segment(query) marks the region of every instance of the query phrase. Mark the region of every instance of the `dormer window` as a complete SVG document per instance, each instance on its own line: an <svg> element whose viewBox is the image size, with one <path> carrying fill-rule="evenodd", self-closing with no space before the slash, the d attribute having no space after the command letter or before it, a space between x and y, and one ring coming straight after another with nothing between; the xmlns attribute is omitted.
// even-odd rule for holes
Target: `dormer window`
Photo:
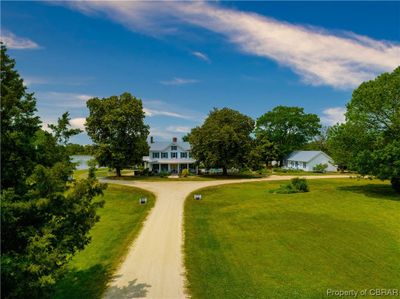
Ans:
<svg viewBox="0 0 400 299"><path fill-rule="evenodd" d="M171 146L171 151L176 151L177 150L177 146L176 145L172 145L174 146Z"/></svg>
<svg viewBox="0 0 400 299"><path fill-rule="evenodd" d="M152 154L152 158L159 158L160 157L160 153L158 152L153 152Z"/></svg>

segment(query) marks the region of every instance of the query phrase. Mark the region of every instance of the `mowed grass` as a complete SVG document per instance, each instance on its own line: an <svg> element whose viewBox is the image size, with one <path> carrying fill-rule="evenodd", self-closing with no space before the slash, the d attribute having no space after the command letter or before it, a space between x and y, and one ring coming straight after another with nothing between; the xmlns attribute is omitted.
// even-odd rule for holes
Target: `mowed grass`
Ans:
<svg viewBox="0 0 400 299"><path fill-rule="evenodd" d="M113 185L109 185L104 194L105 205L97 211L101 219L93 228L90 233L92 239L89 245L82 251L76 254L68 265L66 277L56 284L56 291L53 298L72 298L70 299L83 298L87 299L96 298L100 298L106 287L107 282L109 281L117 267L122 261L128 249L138 234L147 215L154 204L154 197L151 193L137 188ZM147 205L140 205L138 201L141 196L145 196L149 199Z"/></svg>
<svg viewBox="0 0 400 299"><path fill-rule="evenodd" d="M311 192L307 193L289 194L273 194L268 191L278 187L283 182L266 182L235 184L209 188L194 192L202 194L204 199L197 201L193 199L193 194L185 201L185 263L187 271L188 292L194 298L327 298L327 289L358 290L377 288L400 288L400 196L393 193L389 184L378 181L347 179L309 180Z"/></svg>

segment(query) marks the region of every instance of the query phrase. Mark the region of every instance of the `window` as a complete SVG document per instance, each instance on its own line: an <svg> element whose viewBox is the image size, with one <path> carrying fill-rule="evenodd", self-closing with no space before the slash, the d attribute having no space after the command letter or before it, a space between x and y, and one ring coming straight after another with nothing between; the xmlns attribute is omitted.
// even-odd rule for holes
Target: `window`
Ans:
<svg viewBox="0 0 400 299"><path fill-rule="evenodd" d="M303 168L306 168L306 162L303 162Z"/></svg>
<svg viewBox="0 0 400 299"><path fill-rule="evenodd" d="M176 151L177 150L177 146L171 146L171 151Z"/></svg>
<svg viewBox="0 0 400 299"><path fill-rule="evenodd" d="M162 152L161 154L161 158L166 158L167 160L168 156L168 152Z"/></svg>
<svg viewBox="0 0 400 299"><path fill-rule="evenodd" d="M180 154L180 158L187 158L187 152L181 152Z"/></svg>
<svg viewBox="0 0 400 299"><path fill-rule="evenodd" d="M152 154L152 158L159 158L159 152L153 152Z"/></svg>
<svg viewBox="0 0 400 299"><path fill-rule="evenodd" d="M178 155L177 156L177 152L171 152L171 158L175 158L176 159Z"/></svg>

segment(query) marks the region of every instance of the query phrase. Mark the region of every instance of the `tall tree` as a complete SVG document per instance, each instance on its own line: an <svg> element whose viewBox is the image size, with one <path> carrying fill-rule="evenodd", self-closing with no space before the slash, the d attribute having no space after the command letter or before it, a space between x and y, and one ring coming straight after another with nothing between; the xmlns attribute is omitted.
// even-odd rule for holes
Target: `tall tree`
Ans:
<svg viewBox="0 0 400 299"><path fill-rule="evenodd" d="M102 202L93 202L94 196L100 194L105 186L98 183L92 170L88 179L77 181L70 179L74 167L66 153L63 145L58 143L56 137L40 129L40 120L36 115L36 101L33 94L27 92L22 79L14 68L16 62L9 57L4 46L1 46L1 91L2 95L1 112L1 217L1 258L2 298L43 298L49 296L48 290L62 273L63 267L77 250L81 249L91 240L87 233L97 220L96 210ZM69 124L65 123L65 130L69 130Z"/></svg>
<svg viewBox="0 0 400 299"><path fill-rule="evenodd" d="M249 154L249 167L254 170L258 170L266 167L273 161L278 159L278 154L277 145L270 141L265 134L259 133L253 143L252 149Z"/></svg>
<svg viewBox="0 0 400 299"><path fill-rule="evenodd" d="M1 107L0 111L1 125L1 190L13 187L17 193L26 191L25 178L31 174L35 166L34 160L35 160L34 136L36 131L40 128L41 123L39 117L35 115L36 111L36 102L32 93L28 93L22 79L14 68L15 66L15 61L7 55L6 47L1 43Z"/></svg>
<svg viewBox="0 0 400 299"><path fill-rule="evenodd" d="M375 79L361 84L358 88L354 90L351 101L347 104L346 123L338 126L330 133L328 144L332 151L332 155L335 161L339 163L346 163L349 168L357 171L363 175L373 175L381 179L387 179L391 180L392 186L396 191L400 192L400 66L391 73L386 73L382 74Z"/></svg>
<svg viewBox="0 0 400 299"><path fill-rule="evenodd" d="M302 149L305 150L313 150L322 151L328 154L329 156L329 149L327 143L329 131L332 128L328 126L322 126L319 132L311 141L304 145Z"/></svg>
<svg viewBox="0 0 400 299"><path fill-rule="evenodd" d="M262 135L277 146L277 155L281 165L284 157L294 150L298 150L302 147L315 136L317 135L321 126L319 117L315 114L309 114L305 113L303 108L298 107L277 106L273 110L266 113L257 119L256 124L256 137Z"/></svg>
<svg viewBox="0 0 400 299"><path fill-rule="evenodd" d="M192 154L198 161L203 163L208 168L223 168L223 174L227 175L227 169L233 167L241 167L245 165L247 161L247 157L250 150L252 141L250 135L254 128L254 121L249 117L229 108L218 109L214 108L209 114L202 126L192 129L188 137L191 145Z"/></svg>
<svg viewBox="0 0 400 299"><path fill-rule="evenodd" d="M96 146L95 156L101 166L105 166L116 169L116 175L121 177L121 170L142 163L142 157L148 153L148 145L146 141L149 131L149 127L144 124L145 114L143 110L142 101L128 93L124 93L119 96L113 96L106 98L93 98L87 101L87 106L89 110L89 115L86 120L86 129L89 135Z"/></svg>

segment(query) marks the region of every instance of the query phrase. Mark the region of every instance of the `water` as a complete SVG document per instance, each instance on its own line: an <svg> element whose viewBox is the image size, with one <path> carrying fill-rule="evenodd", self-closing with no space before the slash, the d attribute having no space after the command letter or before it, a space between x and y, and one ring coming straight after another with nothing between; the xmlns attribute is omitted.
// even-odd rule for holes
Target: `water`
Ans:
<svg viewBox="0 0 400 299"><path fill-rule="evenodd" d="M76 162L80 163L76 166L76 169L80 170L85 169L89 169L88 162L90 160L94 158L93 156L89 155L74 155L70 156L70 157L73 163L77 163Z"/></svg>

